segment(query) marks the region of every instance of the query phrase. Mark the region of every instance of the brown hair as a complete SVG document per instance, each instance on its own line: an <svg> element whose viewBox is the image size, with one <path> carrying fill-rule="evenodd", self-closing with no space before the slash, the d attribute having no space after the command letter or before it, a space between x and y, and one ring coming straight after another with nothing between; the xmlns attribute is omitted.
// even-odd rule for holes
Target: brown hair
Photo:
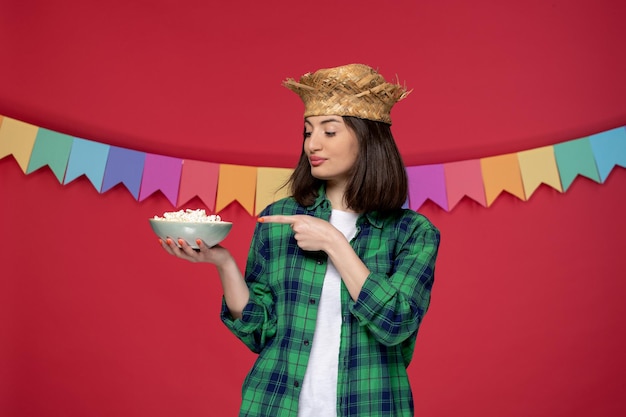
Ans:
<svg viewBox="0 0 626 417"><path fill-rule="evenodd" d="M359 145L359 153L355 164L352 169L351 179L347 185L345 199L347 206L358 213L377 211L383 213L388 213L401 208L406 201L408 190L408 181L404 164L391 132L390 124L349 116L343 116L344 123L356 134ZM320 188L326 182L312 176L309 161L303 149L298 163L288 182L293 196L298 203L304 206L313 204Z"/></svg>

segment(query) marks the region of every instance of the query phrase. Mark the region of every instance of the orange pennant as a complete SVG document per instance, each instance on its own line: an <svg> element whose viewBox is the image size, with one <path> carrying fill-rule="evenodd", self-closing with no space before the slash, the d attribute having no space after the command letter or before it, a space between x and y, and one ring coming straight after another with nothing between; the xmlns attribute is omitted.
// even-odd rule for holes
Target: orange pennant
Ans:
<svg viewBox="0 0 626 417"><path fill-rule="evenodd" d="M254 215L254 204L256 185L257 167L221 164L219 170L219 174L216 205L215 212L218 213L229 204L234 201L238 201L242 206L250 215Z"/></svg>
<svg viewBox="0 0 626 417"><path fill-rule="evenodd" d="M522 200L526 200L518 161L517 154L506 154L497 156L484 158L480 159L486 197L487 201L489 207L502 191L506 191Z"/></svg>

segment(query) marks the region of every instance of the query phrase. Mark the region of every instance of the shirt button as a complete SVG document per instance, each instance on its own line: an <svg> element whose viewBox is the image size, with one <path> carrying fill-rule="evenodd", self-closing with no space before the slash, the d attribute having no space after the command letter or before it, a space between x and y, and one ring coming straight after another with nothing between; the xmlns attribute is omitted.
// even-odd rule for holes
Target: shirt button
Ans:
<svg viewBox="0 0 626 417"><path fill-rule="evenodd" d="M302 343L306 346L307 346L311 343L307 340L306 340Z"/></svg>
<svg viewBox="0 0 626 417"><path fill-rule="evenodd" d="M317 262L318 265L320 265L324 262L320 259L318 259Z"/></svg>
<svg viewBox="0 0 626 417"><path fill-rule="evenodd" d="M300 384L298 383L300 382L296 381L294 383L294 387L298 388Z"/></svg>
<svg viewBox="0 0 626 417"><path fill-rule="evenodd" d="M316 300L312 298L309 300L309 302L312 306L313 305L316 303Z"/></svg>

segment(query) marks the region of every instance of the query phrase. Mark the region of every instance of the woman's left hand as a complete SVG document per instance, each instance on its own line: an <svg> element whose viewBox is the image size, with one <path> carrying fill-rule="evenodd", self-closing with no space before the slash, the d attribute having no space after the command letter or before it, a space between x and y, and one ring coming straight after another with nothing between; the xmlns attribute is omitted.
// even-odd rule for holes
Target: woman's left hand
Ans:
<svg viewBox="0 0 626 417"><path fill-rule="evenodd" d="M323 251L327 252L330 245L338 239L345 239L342 233L328 222L324 220L308 215L270 215L261 217L257 220L262 223L271 223L288 224L292 230L298 245L301 249L309 251Z"/></svg>

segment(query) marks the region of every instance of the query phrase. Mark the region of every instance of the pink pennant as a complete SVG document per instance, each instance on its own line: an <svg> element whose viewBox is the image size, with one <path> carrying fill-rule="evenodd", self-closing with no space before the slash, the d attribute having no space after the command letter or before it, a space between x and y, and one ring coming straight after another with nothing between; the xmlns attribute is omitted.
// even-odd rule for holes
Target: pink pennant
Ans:
<svg viewBox="0 0 626 417"><path fill-rule="evenodd" d="M409 207L413 210L417 211L428 198L448 212L448 203L446 194L444 168L442 164L435 164L429 165L410 167L406 168L409 182Z"/></svg>
<svg viewBox="0 0 626 417"><path fill-rule="evenodd" d="M183 160L182 171L177 205L180 206L196 196L202 200L212 212L215 208L219 170L219 164L192 160Z"/></svg>
<svg viewBox="0 0 626 417"><path fill-rule="evenodd" d="M178 158L151 154L147 154L145 159L143 175L139 197L139 201L143 201L153 193L159 190L163 193L173 206L176 206L182 167L182 160Z"/></svg>
<svg viewBox="0 0 626 417"><path fill-rule="evenodd" d="M480 162L480 160L468 160L444 164L445 177L449 209L452 210L461 200L466 195L483 206L487 206Z"/></svg>

